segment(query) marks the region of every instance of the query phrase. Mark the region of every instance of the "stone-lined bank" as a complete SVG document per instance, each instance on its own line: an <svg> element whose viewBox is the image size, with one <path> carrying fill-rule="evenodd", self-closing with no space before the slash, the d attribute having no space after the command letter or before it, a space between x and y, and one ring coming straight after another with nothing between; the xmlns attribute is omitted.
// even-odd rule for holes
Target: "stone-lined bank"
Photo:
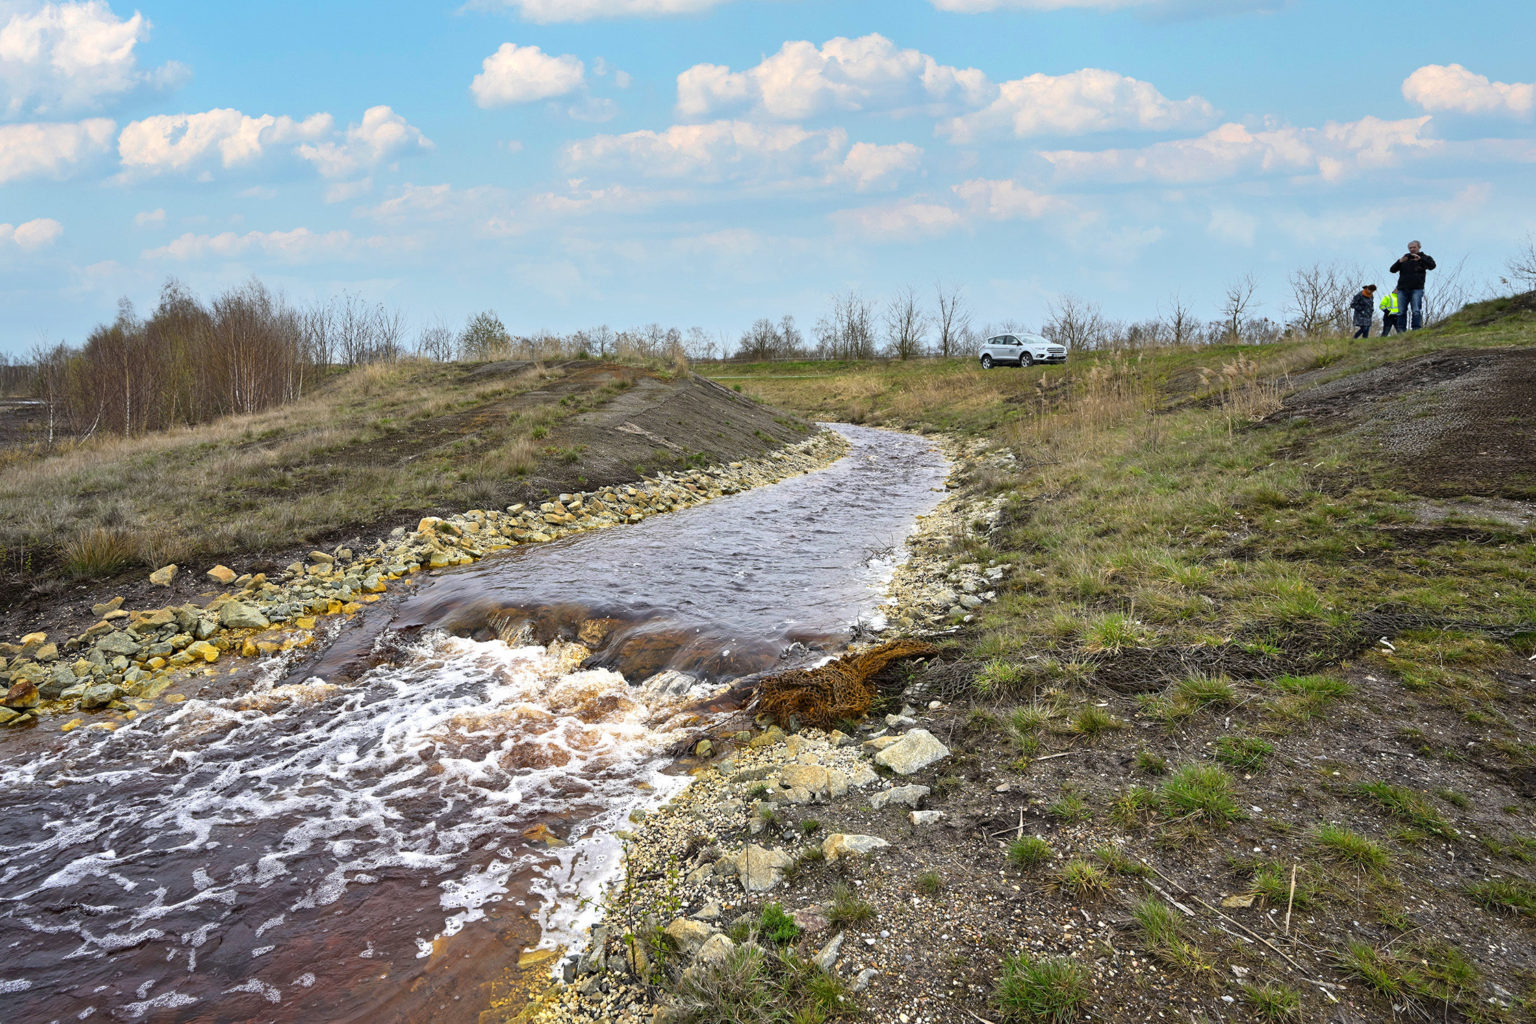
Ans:
<svg viewBox="0 0 1536 1024"><path fill-rule="evenodd" d="M467 564L498 550L551 540L584 531L640 522L649 516L691 506L822 468L844 455L850 446L840 434L828 430L757 459L667 474L628 485L563 495L537 506L517 504L502 510L472 510L448 518L426 517L412 530L398 528L366 550L315 551L277 575L239 574L221 565L206 573L212 584L230 588L207 603L139 611L124 610L121 597L93 607L100 620L77 636L54 642L44 632L24 635L18 643L0 643L1 725L24 725L49 712L112 710L134 716L167 690L177 671L214 663L227 654L267 655L310 642L323 616L352 614L387 590L389 583L420 571ZM169 565L150 575L153 582L169 584L180 569Z"/></svg>

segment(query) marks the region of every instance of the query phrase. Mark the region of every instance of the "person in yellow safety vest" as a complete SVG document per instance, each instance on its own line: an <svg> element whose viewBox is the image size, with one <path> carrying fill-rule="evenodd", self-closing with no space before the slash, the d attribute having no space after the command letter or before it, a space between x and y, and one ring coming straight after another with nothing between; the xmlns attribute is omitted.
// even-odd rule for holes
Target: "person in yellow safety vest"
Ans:
<svg viewBox="0 0 1536 1024"><path fill-rule="evenodd" d="M1399 294L1395 291L1390 291L1385 294L1380 304L1383 316L1382 330L1380 336L1384 337L1390 334L1395 327L1402 334L1403 328L1401 320L1401 308Z"/></svg>

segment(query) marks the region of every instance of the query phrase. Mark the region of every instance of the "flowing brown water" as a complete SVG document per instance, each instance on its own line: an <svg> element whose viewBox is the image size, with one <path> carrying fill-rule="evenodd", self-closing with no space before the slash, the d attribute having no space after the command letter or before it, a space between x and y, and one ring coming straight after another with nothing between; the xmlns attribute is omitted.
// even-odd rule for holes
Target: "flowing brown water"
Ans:
<svg viewBox="0 0 1536 1024"><path fill-rule="evenodd" d="M842 426L851 454L820 472L627 526L512 551L423 581L407 600L370 619L301 672L273 660L252 684L209 686L175 709L144 716L114 732L0 734L0 1021L472 1021L499 998L515 1002L516 964L525 947L556 948L577 940L620 856L613 834L635 809L661 803L685 783L665 773L668 750L697 730L699 703L736 677L771 665L801 639L835 636L878 613L877 594L917 516L936 506L947 464L920 438ZM377 647L393 653L354 677L338 669Z"/></svg>

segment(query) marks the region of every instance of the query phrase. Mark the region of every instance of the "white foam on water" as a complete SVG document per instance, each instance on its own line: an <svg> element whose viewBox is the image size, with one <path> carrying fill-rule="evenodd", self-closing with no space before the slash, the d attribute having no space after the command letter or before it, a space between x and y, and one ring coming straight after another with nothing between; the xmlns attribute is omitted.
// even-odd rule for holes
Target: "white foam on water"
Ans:
<svg viewBox="0 0 1536 1024"><path fill-rule="evenodd" d="M138 1019L150 1011L158 1009L173 1009L198 1003L198 998L176 992L172 992L144 1000L123 1005L118 1009L132 1019Z"/></svg>
<svg viewBox="0 0 1536 1024"><path fill-rule="evenodd" d="M0 994L4 994L27 991L31 988L33 983L27 979L0 979Z"/></svg>

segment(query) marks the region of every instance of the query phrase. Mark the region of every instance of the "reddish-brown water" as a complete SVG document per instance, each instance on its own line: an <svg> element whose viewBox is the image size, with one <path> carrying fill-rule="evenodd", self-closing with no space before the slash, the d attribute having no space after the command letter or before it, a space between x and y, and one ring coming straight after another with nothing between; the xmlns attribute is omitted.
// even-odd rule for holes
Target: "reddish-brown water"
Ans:
<svg viewBox="0 0 1536 1024"><path fill-rule="evenodd" d="M634 809L666 800L684 781L664 774L668 750L697 730L699 704L736 676L765 668L799 639L834 635L876 612L878 586L916 517L936 505L946 464L918 438L848 427L853 453L819 473L629 526L516 551L423 581L412 595L303 669L272 661L257 679L208 685L179 707L145 715L116 731L0 733L4 807L0 821L0 1021L472 1021L510 986L521 951L576 942L621 854L612 834ZM400 649L354 678L337 667L378 646ZM587 647L565 642L594 620Z"/></svg>

